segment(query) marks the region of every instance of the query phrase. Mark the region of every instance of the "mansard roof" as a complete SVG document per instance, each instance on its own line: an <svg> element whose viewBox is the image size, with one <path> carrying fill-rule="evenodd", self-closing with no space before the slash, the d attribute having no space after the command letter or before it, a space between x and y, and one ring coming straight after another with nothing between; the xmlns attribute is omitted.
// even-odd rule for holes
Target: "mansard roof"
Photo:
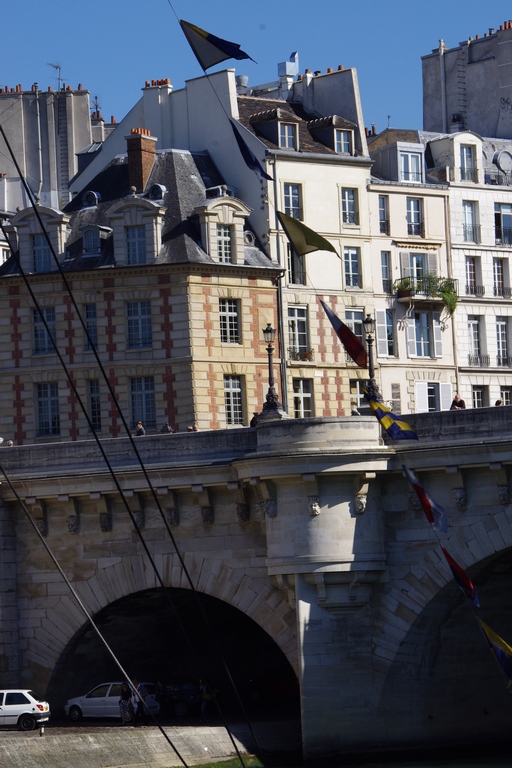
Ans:
<svg viewBox="0 0 512 768"><path fill-rule="evenodd" d="M316 138L311 130L318 117L305 111L302 104L276 99L246 96L238 96L239 122L258 137L268 149L279 149L278 145L262 134L257 126L273 121L297 123L299 135L299 147L300 151L337 156L335 150L327 146ZM338 126L338 122L332 122L333 126L354 129L356 125L336 116L332 116L322 120L341 120L344 126Z"/></svg>
<svg viewBox="0 0 512 768"><path fill-rule="evenodd" d="M240 203L226 194L225 182L208 153L183 150L158 151L143 193L135 195L129 186L127 155L118 156L103 170L64 208L64 213L69 215L70 234L67 240L65 259L61 262L64 271L74 271L116 267L112 235L100 238L101 252L96 255L84 255L83 242L83 229L89 226L112 227L110 216L122 202L155 209L155 216L161 216L161 242L154 264L173 264L192 263L217 264L203 247L197 209L211 201L207 191L215 187L226 203ZM278 269L253 237L244 247L244 262L246 266L273 269ZM0 267L0 276L18 273L16 262L12 257Z"/></svg>

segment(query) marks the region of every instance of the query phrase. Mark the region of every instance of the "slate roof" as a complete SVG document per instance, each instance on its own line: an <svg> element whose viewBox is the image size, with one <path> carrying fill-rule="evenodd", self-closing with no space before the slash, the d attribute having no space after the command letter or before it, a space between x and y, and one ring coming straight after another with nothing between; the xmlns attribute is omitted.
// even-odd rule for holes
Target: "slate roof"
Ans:
<svg viewBox="0 0 512 768"><path fill-rule="evenodd" d="M271 120L276 120L297 123L299 136L298 143L301 152L307 152L331 155L337 155L334 149L327 146L316 138L311 130L312 124L317 127L318 115L313 115L306 112L301 104L283 100L269 99L258 97L238 96L239 122L254 134L270 149L279 149L278 145L274 143L258 129L258 124ZM330 116L337 127L357 128L354 124L337 116ZM323 118L324 122L330 118Z"/></svg>
<svg viewBox="0 0 512 768"><path fill-rule="evenodd" d="M148 199L148 192L154 184L159 184L166 188L163 199L154 201L164 209L162 228L162 243L155 264L174 264L193 263L216 264L203 247L198 216L193 210L209 201L205 190L225 184L224 180L207 152L191 152L184 150L163 150L156 153L154 164L147 183L145 193L137 196ZM64 213L70 214L70 234L67 241L66 255L61 267L66 272L116 267L112 235L100 239L101 253L97 255L83 255L82 229L89 225L112 227L107 213L114 203L131 196L128 177L128 163L126 154L117 157L101 172L64 208ZM256 241L254 245L246 244L244 252L244 265L270 269L278 269ZM0 276L18 273L15 259L11 256L0 268ZM94 206L84 204L84 194L93 191L100 201Z"/></svg>

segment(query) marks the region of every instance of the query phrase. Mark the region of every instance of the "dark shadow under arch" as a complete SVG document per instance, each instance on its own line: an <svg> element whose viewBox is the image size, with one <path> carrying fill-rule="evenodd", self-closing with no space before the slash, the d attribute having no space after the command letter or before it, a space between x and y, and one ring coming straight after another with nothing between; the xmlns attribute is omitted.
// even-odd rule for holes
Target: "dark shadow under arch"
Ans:
<svg viewBox="0 0 512 768"><path fill-rule="evenodd" d="M512 712L512 699L505 679L486 642L477 619L481 619L512 646L512 551L507 550L483 560L466 570L476 587L480 598L480 609L473 609L454 581L449 582L421 612L403 640L390 668L382 692L377 719L385 732L394 734L397 745L414 743L418 746L428 746L432 743L486 743L508 739Z"/></svg>
<svg viewBox="0 0 512 768"><path fill-rule="evenodd" d="M168 600L162 589L151 589L129 595L110 604L94 616L95 622L127 672L140 680L169 682L204 677L219 693L219 702L225 714L234 717L243 717L223 667L191 590L168 588L174 610L170 609ZM299 717L299 689L295 674L284 654L271 637L247 615L217 598L200 593L198 597L208 617L212 632L226 660L240 696L249 714L255 717ZM94 630L85 624L68 644L53 672L47 692L53 711L60 711L67 698L83 694L100 682L122 679L122 674Z"/></svg>

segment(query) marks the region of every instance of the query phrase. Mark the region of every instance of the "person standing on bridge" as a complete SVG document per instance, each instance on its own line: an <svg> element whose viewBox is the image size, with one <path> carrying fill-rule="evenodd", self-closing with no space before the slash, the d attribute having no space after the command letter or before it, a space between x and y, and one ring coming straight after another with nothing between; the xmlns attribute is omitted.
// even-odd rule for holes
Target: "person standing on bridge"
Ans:
<svg viewBox="0 0 512 768"><path fill-rule="evenodd" d="M464 400L462 400L459 394L460 393L456 393L453 400L451 405L450 410L457 410L466 409L466 405Z"/></svg>

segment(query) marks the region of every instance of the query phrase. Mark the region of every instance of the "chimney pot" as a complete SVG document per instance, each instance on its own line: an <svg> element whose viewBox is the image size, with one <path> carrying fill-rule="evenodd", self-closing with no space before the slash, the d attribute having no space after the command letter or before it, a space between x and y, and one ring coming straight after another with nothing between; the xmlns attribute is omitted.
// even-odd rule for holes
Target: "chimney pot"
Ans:
<svg viewBox="0 0 512 768"><path fill-rule="evenodd" d="M145 188L154 163L156 152L156 138L150 136L150 131L142 128L132 128L130 136L126 137L127 144L129 183L130 187L134 187L136 191L143 192Z"/></svg>
<svg viewBox="0 0 512 768"><path fill-rule="evenodd" d="M340 65L342 64L338 65L338 71L340 71L344 70L344 65Z"/></svg>

